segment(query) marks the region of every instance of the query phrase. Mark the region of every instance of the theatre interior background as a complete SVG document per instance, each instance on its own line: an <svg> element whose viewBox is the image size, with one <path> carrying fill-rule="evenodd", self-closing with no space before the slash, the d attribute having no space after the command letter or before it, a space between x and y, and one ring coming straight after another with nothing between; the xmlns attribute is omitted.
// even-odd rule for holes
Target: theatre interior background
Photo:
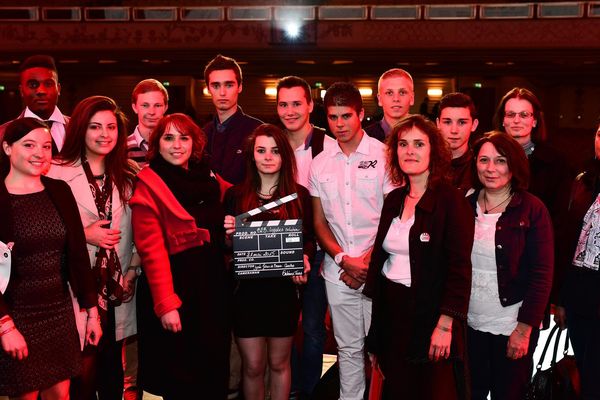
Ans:
<svg viewBox="0 0 600 400"><path fill-rule="evenodd" d="M502 95L516 85L532 89L542 101L551 141L567 151L569 167L576 169L591 153L590 141L600 110L600 1L474 2L432 0L425 5L414 1L377 1L337 0L333 1L217 0L154 0L60 1L1 0L0 5L0 122L14 118L22 109L18 86L18 65L27 56L38 53L50 54L56 58L62 88L59 106L67 116L79 100L95 93L115 97L131 118L130 96L132 88L141 79L153 77L163 82L170 92L169 112L187 112L203 123L212 117L213 108L203 80L203 66L218 53L233 57L243 66L244 80L240 103L245 112L269 122L276 122L274 87L280 77L293 74L305 78L313 87L313 97L318 101L326 88L336 80L354 81L363 94L367 119L376 118L380 112L377 103L377 78L386 69L397 67L408 70L415 79L415 103L411 112L426 112L435 118L435 104L445 93L462 90L472 96L479 110L479 134L491 129L494 110Z"/></svg>

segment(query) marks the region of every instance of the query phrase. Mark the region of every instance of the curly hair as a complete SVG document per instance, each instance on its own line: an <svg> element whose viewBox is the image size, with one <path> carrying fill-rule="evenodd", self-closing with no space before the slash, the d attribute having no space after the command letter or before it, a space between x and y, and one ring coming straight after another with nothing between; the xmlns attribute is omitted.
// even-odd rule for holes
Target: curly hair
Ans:
<svg viewBox="0 0 600 400"><path fill-rule="evenodd" d="M416 129L420 131L428 137L430 145L429 175L427 183L428 187L433 187L440 182L448 182L450 179L450 170L451 154L447 144L438 128L432 122L420 115L410 115L395 125L386 141L387 146L387 168L391 181L397 185L408 184L408 177L400 167L397 150L399 141L405 133L412 129Z"/></svg>

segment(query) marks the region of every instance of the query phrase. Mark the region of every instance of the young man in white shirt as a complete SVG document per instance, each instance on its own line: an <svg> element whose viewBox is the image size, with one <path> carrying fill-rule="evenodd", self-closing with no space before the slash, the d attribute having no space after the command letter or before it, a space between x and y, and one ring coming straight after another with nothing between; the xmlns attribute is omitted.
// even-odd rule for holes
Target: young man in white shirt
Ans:
<svg viewBox="0 0 600 400"><path fill-rule="evenodd" d="M135 87L132 93L132 108L138 118L138 124L132 134L128 136L128 158L137 162L142 167L147 165L146 157L148 150L148 143L150 134L164 115L168 108L168 93L164 85L155 79L146 79L139 82Z"/></svg>
<svg viewBox="0 0 600 400"><path fill-rule="evenodd" d="M367 272L384 198L393 188L386 174L386 146L365 133L360 126L364 113L361 95L355 86L346 82L337 82L328 89L324 101L329 127L337 140L336 146L319 154L312 162L309 180L309 190L313 199L315 231L320 244L326 253L322 270L337 344L340 375L340 400L362 400L365 390L364 355L364 341L369 329L371 316L371 302L361 291Z"/></svg>
<svg viewBox="0 0 600 400"><path fill-rule="evenodd" d="M377 121L365 128L366 133L370 136L384 142L389 135L393 127L401 120L408 115L411 106L414 105L414 89L413 78L407 71L398 68L394 68L383 73L379 79L378 84L378 92L377 97L379 106L382 107L384 116L380 121Z"/></svg>
<svg viewBox="0 0 600 400"><path fill-rule="evenodd" d="M45 121L49 125L52 138L52 152L54 156L61 150L64 143L66 128L69 118L61 113L57 105L58 99L60 95L61 88L58 78L57 69L54 60L51 56L43 55L33 55L24 60L20 67L20 79L19 90L23 101L26 107L23 111L17 118L30 117ZM5 128L12 120L0 126L0 139L3 137Z"/></svg>
<svg viewBox="0 0 600 400"><path fill-rule="evenodd" d="M297 182L307 187L312 159L323 151L327 151L335 146L335 140L326 134L324 129L314 126L310 122L310 114L313 110L314 105L309 84L304 80L296 76L287 76L278 81L277 88L277 112L291 146L294 150L297 168ZM308 281L303 290L302 309L303 344L301 358L292 363L292 392L299 392L302 399L310 397L321 376L323 355L326 337L325 320L327 304L324 281L320 274L320 269L324 254L323 249L318 249L308 277Z"/></svg>

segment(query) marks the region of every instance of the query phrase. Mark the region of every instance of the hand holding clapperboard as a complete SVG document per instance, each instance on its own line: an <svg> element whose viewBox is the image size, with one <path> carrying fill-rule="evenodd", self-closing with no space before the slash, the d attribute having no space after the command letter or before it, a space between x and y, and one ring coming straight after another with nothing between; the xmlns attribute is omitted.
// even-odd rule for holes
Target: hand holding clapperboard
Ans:
<svg viewBox="0 0 600 400"><path fill-rule="evenodd" d="M235 217L235 232L233 236L234 266L234 275L238 279L296 276L302 275L304 270L302 219L277 220L245 222L245 219L282 205L298 198L297 192L241 214Z"/></svg>

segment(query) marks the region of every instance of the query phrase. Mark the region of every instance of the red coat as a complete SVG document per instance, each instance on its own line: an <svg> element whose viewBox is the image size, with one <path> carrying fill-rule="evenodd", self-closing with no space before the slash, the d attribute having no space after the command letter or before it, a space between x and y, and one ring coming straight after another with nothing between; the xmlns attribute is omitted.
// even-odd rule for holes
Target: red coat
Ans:
<svg viewBox="0 0 600 400"><path fill-rule="evenodd" d="M209 230L197 228L195 219L183 208L163 180L150 168L146 167L137 175L138 179L134 193L129 203L132 210L132 220L134 240L137 250L141 257L144 271L147 277L154 304L154 311L159 318L163 315L181 306L181 300L175 292L171 273L169 256L183 251L210 241Z"/></svg>

